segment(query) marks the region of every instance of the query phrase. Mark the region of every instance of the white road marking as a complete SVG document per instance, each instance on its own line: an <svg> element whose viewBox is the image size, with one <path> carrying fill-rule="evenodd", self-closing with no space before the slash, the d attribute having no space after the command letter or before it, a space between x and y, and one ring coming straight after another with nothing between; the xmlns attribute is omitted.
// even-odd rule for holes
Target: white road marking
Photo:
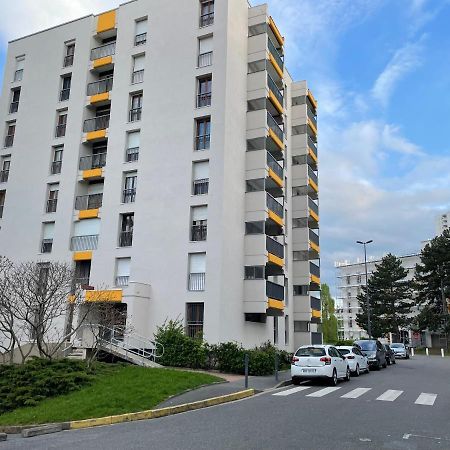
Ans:
<svg viewBox="0 0 450 450"><path fill-rule="evenodd" d="M278 392L271 395L278 396L286 396L308 389L310 389L310 386L300 386L298 387L292 388L284 391Z"/></svg>
<svg viewBox="0 0 450 450"><path fill-rule="evenodd" d="M395 401L403 392L404 391L396 390L387 390L387 391L383 393L383 394L376 398L376 400L387 401Z"/></svg>
<svg viewBox="0 0 450 450"><path fill-rule="evenodd" d="M341 398L357 398L361 396L371 390L373 388L357 388L341 396Z"/></svg>
<svg viewBox="0 0 450 450"><path fill-rule="evenodd" d="M305 396L312 397L322 397L328 394L337 390L342 389L339 387L328 387L320 390L307 395Z"/></svg>
<svg viewBox="0 0 450 450"><path fill-rule="evenodd" d="M425 393L421 393L415 402L415 404L433 406L437 396L436 394Z"/></svg>

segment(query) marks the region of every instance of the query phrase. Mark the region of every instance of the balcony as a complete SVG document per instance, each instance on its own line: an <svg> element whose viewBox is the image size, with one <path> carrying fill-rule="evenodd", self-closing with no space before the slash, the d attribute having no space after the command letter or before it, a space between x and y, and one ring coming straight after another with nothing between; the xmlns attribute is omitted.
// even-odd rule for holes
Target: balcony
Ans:
<svg viewBox="0 0 450 450"><path fill-rule="evenodd" d="M99 235L85 235L83 236L74 236L71 238L70 249L72 251L82 251L93 250L97 249L98 243L98 239Z"/></svg>
<svg viewBox="0 0 450 450"><path fill-rule="evenodd" d="M207 237L207 224L202 224L200 225L193 225L191 228L191 241L206 241Z"/></svg>
<svg viewBox="0 0 450 450"><path fill-rule="evenodd" d="M107 153L105 152L106 153L102 153L81 157L79 161L79 170L89 170L101 168L105 166L106 164L106 157Z"/></svg>
<svg viewBox="0 0 450 450"><path fill-rule="evenodd" d="M276 256L277 258L284 259L284 246L280 243L268 236L266 236L266 248L268 252L269 253Z"/></svg>
<svg viewBox="0 0 450 450"><path fill-rule="evenodd" d="M122 203L131 203L135 202L136 192L136 188L133 188L129 189L124 189L122 193Z"/></svg>
<svg viewBox="0 0 450 450"><path fill-rule="evenodd" d="M69 99L70 95L70 88L66 88L68 89L62 89L60 92L59 101L65 101Z"/></svg>
<svg viewBox="0 0 450 450"><path fill-rule="evenodd" d="M193 195L203 195L208 194L209 186L209 178L204 178L206 179L202 179L194 180L193 185Z"/></svg>
<svg viewBox="0 0 450 450"><path fill-rule="evenodd" d="M142 108L140 107L138 108L134 108L129 111L129 122L133 122L141 120L142 110Z"/></svg>
<svg viewBox="0 0 450 450"><path fill-rule="evenodd" d="M132 246L133 236L133 231L121 231L119 235L119 247L128 247Z"/></svg>
<svg viewBox="0 0 450 450"><path fill-rule="evenodd" d="M57 208L57 199L49 199L48 201L47 199L46 209L46 213L55 213Z"/></svg>
<svg viewBox="0 0 450 450"><path fill-rule="evenodd" d="M139 147L134 147L132 148L127 148L126 150L125 161L128 162L133 162L138 161L139 157Z"/></svg>
<svg viewBox="0 0 450 450"><path fill-rule="evenodd" d="M18 112L19 102L20 101L15 101L10 103L9 113L12 114Z"/></svg>
<svg viewBox="0 0 450 450"><path fill-rule="evenodd" d="M113 86L113 77L111 76L104 79L94 82L88 84L87 87L87 96L94 96L105 93L110 92Z"/></svg>
<svg viewBox="0 0 450 450"><path fill-rule="evenodd" d="M311 111L309 107L307 107L307 115L310 120L313 124L316 129L317 129L317 116Z"/></svg>
<svg viewBox="0 0 450 450"><path fill-rule="evenodd" d="M212 96L211 92L206 92L208 93L202 93L197 95L197 105L196 103L197 108L211 106L211 102Z"/></svg>
<svg viewBox="0 0 450 450"><path fill-rule="evenodd" d="M313 280L315 276L316 278L316 282L318 279L318 283L320 283L320 267L315 264L316 263L310 262L310 273L312 277Z"/></svg>
<svg viewBox="0 0 450 450"><path fill-rule="evenodd" d="M198 68L200 68L210 66L212 65L213 52L211 50L210 52L206 52L198 55Z"/></svg>
<svg viewBox="0 0 450 450"><path fill-rule="evenodd" d="M132 84L136 84L141 83L144 81L144 69L136 71L135 70L132 74Z"/></svg>
<svg viewBox="0 0 450 450"><path fill-rule="evenodd" d="M269 299L273 299L281 301L284 301L284 290L285 292L284 286L268 281L266 281L266 295Z"/></svg>
<svg viewBox="0 0 450 450"><path fill-rule="evenodd" d="M281 181L283 185L284 175L284 170L283 168L272 155L268 152L267 153L267 164L270 170L271 169L274 173Z"/></svg>
<svg viewBox="0 0 450 450"><path fill-rule="evenodd" d="M276 64L280 70L281 71L280 76L281 77L283 76L284 64L283 58L282 57L271 40L272 39L268 38L268 46L269 52Z"/></svg>
<svg viewBox="0 0 450 450"><path fill-rule="evenodd" d="M80 211L101 208L102 204L103 193L97 193L99 194L94 194L79 196L76 197L75 202L75 210Z"/></svg>
<svg viewBox="0 0 450 450"><path fill-rule="evenodd" d="M97 60L111 56L115 54L116 44L116 42L112 42L95 48L91 50L90 60L93 61Z"/></svg>
<svg viewBox="0 0 450 450"><path fill-rule="evenodd" d="M278 102L282 109L284 102L284 97L280 90L269 74L268 76L268 85L270 92L272 92L274 96Z"/></svg>
<svg viewBox="0 0 450 450"><path fill-rule="evenodd" d="M318 298L311 296L310 299L310 304L312 309L319 311L321 311L321 300Z"/></svg>
<svg viewBox="0 0 450 450"><path fill-rule="evenodd" d="M318 186L318 177L317 175L312 168L308 166L308 175L309 179L313 182L316 187Z"/></svg>
<svg viewBox="0 0 450 450"><path fill-rule="evenodd" d="M147 39L147 34L146 32L136 35L135 38L134 45L137 46L143 45L146 43Z"/></svg>
<svg viewBox="0 0 450 450"><path fill-rule="evenodd" d="M9 177L9 170L2 170L4 171L0 171L0 183L7 182Z"/></svg>
<svg viewBox="0 0 450 450"><path fill-rule="evenodd" d="M104 115L85 120L84 123L83 128L83 132L88 133L100 130L106 130L109 126L110 114L105 114L107 115Z"/></svg>
<svg viewBox="0 0 450 450"><path fill-rule="evenodd" d="M205 278L206 274L204 273L190 273L188 279L188 290L191 291L204 291L205 289Z"/></svg>
<svg viewBox="0 0 450 450"><path fill-rule="evenodd" d="M65 136L66 132L66 124L61 124L56 126L55 135L56 138L63 137Z"/></svg>
<svg viewBox="0 0 450 450"><path fill-rule="evenodd" d="M279 142L277 142L282 148L283 146L284 134L282 129L281 128L269 112L267 112L267 124L269 128L274 134L276 138L275 141L278 139Z"/></svg>
<svg viewBox="0 0 450 450"><path fill-rule="evenodd" d="M282 219L284 218L284 214L283 205L282 205L274 198L269 194L267 192L266 197L266 204L268 209L273 212L279 217Z"/></svg>
<svg viewBox="0 0 450 450"><path fill-rule="evenodd" d="M319 237L314 231L310 230L309 231L309 241L316 245L318 248L319 244Z"/></svg>
<svg viewBox="0 0 450 450"><path fill-rule="evenodd" d="M209 12L211 13L202 14L200 17L199 25L200 27L201 28L213 25L214 21L214 12Z"/></svg>
<svg viewBox="0 0 450 450"><path fill-rule="evenodd" d="M115 283L116 286L119 287L125 287L129 285L129 276L116 276Z"/></svg>
<svg viewBox="0 0 450 450"><path fill-rule="evenodd" d="M41 243L41 253L51 253L52 249L53 239L43 239Z"/></svg>

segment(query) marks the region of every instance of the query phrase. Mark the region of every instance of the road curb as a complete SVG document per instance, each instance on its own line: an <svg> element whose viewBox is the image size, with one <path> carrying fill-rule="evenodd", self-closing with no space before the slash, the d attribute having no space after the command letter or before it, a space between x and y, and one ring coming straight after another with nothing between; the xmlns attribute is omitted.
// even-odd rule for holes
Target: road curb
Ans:
<svg viewBox="0 0 450 450"><path fill-rule="evenodd" d="M52 425L46 425L34 427L23 429L21 434L23 438L28 438L47 434L54 433L62 431L63 428L62 424L56 424Z"/></svg>

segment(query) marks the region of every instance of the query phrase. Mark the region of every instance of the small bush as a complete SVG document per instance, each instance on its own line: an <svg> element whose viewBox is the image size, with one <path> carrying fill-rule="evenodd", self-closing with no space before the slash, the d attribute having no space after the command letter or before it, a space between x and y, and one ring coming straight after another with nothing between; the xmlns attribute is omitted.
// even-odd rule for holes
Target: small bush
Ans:
<svg viewBox="0 0 450 450"><path fill-rule="evenodd" d="M335 346L352 346L354 342L354 340L340 340L335 343Z"/></svg>

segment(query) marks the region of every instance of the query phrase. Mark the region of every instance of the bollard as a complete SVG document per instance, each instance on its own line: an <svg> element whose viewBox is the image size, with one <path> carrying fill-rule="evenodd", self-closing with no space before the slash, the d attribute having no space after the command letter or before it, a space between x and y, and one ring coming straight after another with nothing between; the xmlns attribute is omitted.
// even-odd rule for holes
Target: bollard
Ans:
<svg viewBox="0 0 450 450"><path fill-rule="evenodd" d="M445 349L441 348L441 356L443 359L445 355L444 354L444 350Z"/></svg>
<svg viewBox="0 0 450 450"><path fill-rule="evenodd" d="M426 356L429 356L429 351L427 346L426 351Z"/></svg>
<svg viewBox="0 0 450 450"><path fill-rule="evenodd" d="M411 347L410 352L411 352L411 356L415 357L414 356L414 347Z"/></svg>
<svg viewBox="0 0 450 450"><path fill-rule="evenodd" d="M244 357L244 361L245 379L245 388L248 389L248 378L249 360L249 355L247 354L246 353Z"/></svg>
<svg viewBox="0 0 450 450"><path fill-rule="evenodd" d="M275 379L278 383L279 380L278 371L278 353L275 353Z"/></svg>

